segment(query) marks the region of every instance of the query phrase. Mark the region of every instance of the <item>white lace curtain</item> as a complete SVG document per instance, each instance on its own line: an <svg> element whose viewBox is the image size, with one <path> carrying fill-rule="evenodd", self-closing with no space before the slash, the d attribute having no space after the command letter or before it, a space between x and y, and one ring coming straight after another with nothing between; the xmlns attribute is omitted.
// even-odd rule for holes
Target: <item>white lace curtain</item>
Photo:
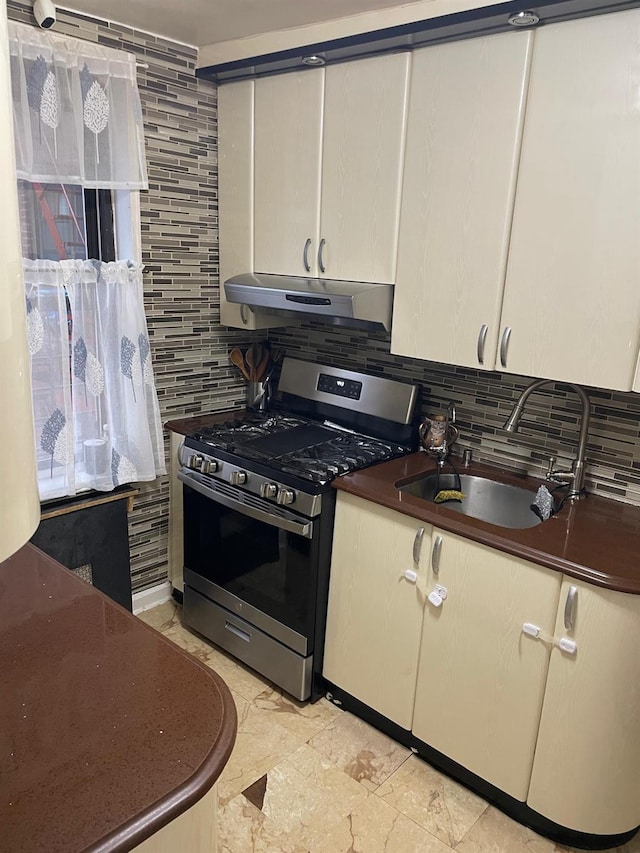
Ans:
<svg viewBox="0 0 640 853"><path fill-rule="evenodd" d="M125 262L71 261L25 261L28 342L31 358L40 490L42 500L72 494L87 487L106 492L123 483L152 480L165 471L161 422L154 383L142 297L142 265Z"/></svg>
<svg viewBox="0 0 640 853"><path fill-rule="evenodd" d="M15 145L18 177L33 182L79 184L89 188L142 189L147 187L147 182L142 115L136 80L135 59L133 55L91 43L57 35L26 25L10 22L9 30Z"/></svg>

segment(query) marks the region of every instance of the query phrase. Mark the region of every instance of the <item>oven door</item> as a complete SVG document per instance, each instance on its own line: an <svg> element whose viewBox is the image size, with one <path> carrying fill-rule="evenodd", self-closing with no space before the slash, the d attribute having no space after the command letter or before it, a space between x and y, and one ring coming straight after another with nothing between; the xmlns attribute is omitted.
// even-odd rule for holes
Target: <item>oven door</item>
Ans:
<svg viewBox="0 0 640 853"><path fill-rule="evenodd" d="M208 483L199 482L189 474L179 473L184 495L184 542L185 582L203 595L250 623L302 656L312 654L316 609L320 524L229 486L210 479Z"/></svg>

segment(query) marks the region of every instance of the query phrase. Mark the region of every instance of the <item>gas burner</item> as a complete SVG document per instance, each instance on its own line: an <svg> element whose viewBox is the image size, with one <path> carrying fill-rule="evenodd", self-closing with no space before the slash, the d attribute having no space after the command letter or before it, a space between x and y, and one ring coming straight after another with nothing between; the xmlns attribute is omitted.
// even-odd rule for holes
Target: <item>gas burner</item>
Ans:
<svg viewBox="0 0 640 853"><path fill-rule="evenodd" d="M284 432L307 422L292 415L278 413L268 414L256 414L248 415L245 420L229 420L204 429L194 435L195 438L213 447L230 452L237 451L244 451L245 445L255 439Z"/></svg>

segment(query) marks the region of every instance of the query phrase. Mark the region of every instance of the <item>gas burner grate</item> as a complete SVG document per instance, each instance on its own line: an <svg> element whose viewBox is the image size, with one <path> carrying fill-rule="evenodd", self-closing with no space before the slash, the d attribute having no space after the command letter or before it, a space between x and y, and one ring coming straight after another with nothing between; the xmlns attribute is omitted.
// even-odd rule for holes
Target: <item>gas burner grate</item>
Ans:
<svg viewBox="0 0 640 853"><path fill-rule="evenodd" d="M246 444L256 439L285 432L306 423L306 421L288 414L276 413L272 414L257 414L250 416L245 420L231 420L203 429L193 437L213 447L231 452L236 451L243 451Z"/></svg>
<svg viewBox="0 0 640 853"><path fill-rule="evenodd" d="M349 435L339 435L330 440L298 452L290 454L279 459L279 466L282 471L295 475L304 479L320 483L328 483L336 477L403 454L407 452L407 447L389 444L365 436Z"/></svg>

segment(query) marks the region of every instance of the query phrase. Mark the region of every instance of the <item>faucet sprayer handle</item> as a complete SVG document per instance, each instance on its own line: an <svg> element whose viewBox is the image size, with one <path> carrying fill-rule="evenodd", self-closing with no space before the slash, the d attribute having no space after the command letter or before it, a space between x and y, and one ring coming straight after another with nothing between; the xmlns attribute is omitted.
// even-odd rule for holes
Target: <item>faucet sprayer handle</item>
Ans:
<svg viewBox="0 0 640 853"><path fill-rule="evenodd" d="M556 462L556 456L550 456L548 460L548 465L545 477L547 480L551 478L553 474Z"/></svg>

